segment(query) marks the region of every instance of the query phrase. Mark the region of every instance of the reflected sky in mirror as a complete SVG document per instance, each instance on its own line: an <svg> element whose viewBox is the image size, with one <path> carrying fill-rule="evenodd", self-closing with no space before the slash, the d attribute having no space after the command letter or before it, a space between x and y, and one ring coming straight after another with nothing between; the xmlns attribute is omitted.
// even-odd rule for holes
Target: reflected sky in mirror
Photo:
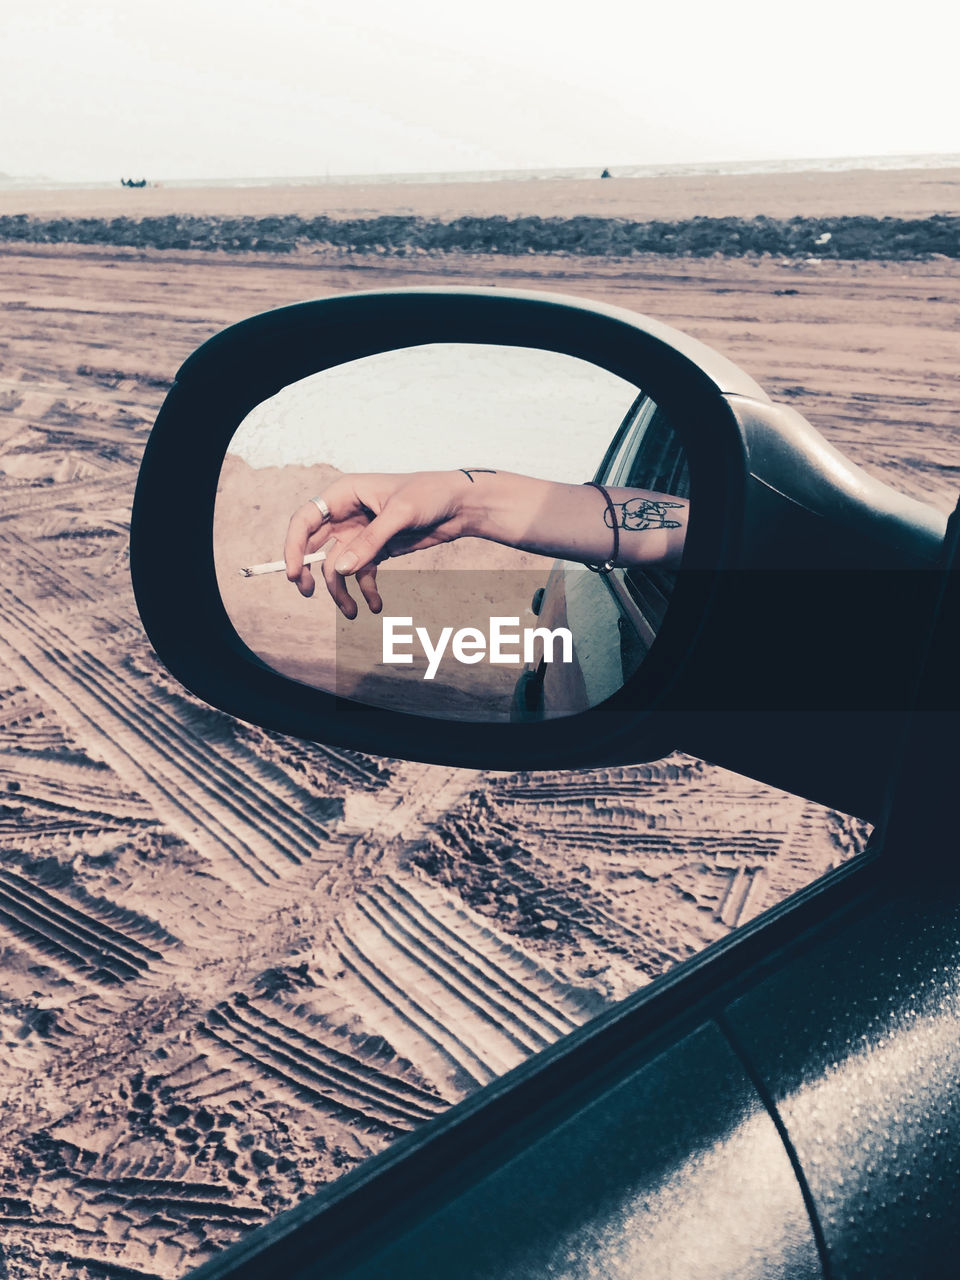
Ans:
<svg viewBox="0 0 960 1280"><path fill-rule="evenodd" d="M475 463L566 482L588 479L594 472L610 439L638 392L634 385L581 359L538 349L461 344L433 344L382 353L322 371L289 386L255 408L239 427L228 450L254 467L325 464L342 472L457 468Z"/></svg>

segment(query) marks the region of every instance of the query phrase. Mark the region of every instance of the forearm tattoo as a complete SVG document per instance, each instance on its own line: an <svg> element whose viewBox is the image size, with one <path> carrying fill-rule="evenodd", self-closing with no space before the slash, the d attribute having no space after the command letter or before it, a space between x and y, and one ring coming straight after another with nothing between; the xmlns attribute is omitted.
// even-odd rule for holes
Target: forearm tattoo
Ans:
<svg viewBox="0 0 960 1280"><path fill-rule="evenodd" d="M490 469L475 468L469 469L459 468L460 471L467 476L471 483L475 483L473 476L474 473L479 474L497 474L496 470Z"/></svg>
<svg viewBox="0 0 960 1280"><path fill-rule="evenodd" d="M619 527L629 532L676 528L680 527L680 521L667 519L667 508L682 509L683 504L678 502L659 501L642 498L634 498L621 503L614 503ZM604 522L608 528L614 528L609 507L604 512Z"/></svg>

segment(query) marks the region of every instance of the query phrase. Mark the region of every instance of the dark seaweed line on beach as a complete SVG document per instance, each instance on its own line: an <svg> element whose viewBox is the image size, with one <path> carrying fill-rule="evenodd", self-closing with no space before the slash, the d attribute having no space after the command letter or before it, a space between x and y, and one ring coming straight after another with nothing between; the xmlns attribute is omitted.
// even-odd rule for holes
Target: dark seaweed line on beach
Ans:
<svg viewBox="0 0 960 1280"><path fill-rule="evenodd" d="M106 219L88 218L45 220L20 215L0 217L0 240L48 244L111 245L141 248L286 253L307 245L360 253L399 255L420 252L571 254L581 256L627 256L641 253L680 256L771 254L788 257L850 259L922 259L933 255L960 258L960 216L937 215L921 219L857 216L779 219L768 218L698 217L686 220L641 222L599 217L546 218L462 217L448 222L409 216L384 216L367 219L175 216Z"/></svg>

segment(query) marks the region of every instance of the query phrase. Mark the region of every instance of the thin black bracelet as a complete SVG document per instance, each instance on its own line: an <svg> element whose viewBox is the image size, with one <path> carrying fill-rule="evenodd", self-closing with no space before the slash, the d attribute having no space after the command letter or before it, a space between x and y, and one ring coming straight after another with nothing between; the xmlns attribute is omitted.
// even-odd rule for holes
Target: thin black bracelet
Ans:
<svg viewBox="0 0 960 1280"><path fill-rule="evenodd" d="M589 570L602 574L609 574L616 566L616 562L619 556L619 546L620 542L619 527L617 523L615 506L607 489L599 482L583 482L588 487L592 487L598 490L604 498L610 515L613 532L613 548L611 558L601 565L585 564Z"/></svg>

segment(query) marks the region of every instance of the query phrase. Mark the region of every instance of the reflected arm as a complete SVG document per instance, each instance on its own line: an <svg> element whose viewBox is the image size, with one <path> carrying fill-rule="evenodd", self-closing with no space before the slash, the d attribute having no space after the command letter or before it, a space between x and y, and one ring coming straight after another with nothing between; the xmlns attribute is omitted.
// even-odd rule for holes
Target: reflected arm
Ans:
<svg viewBox="0 0 960 1280"><path fill-rule="evenodd" d="M594 486L559 483L481 467L453 471L341 476L322 493L330 514L324 518L312 500L297 510L290 521L284 551L288 577L305 596L313 593L314 580L303 556L335 540L335 549L323 562L322 573L329 592L347 617L356 617L356 606L346 590L344 579L355 574L362 593L375 613L381 604L375 583L375 569L379 561L464 537L476 537L547 556L594 565L608 563L618 542L617 566L652 565L671 569L680 564L688 517L688 502L677 496L638 489L610 488L610 504Z"/></svg>
<svg viewBox="0 0 960 1280"><path fill-rule="evenodd" d="M688 502L683 498L641 489L607 488L613 507L613 514L597 488L546 481L505 472L477 473L473 490L464 492L463 511L467 534L549 556L592 564L605 563L611 556L614 546L613 523L616 519L619 542L618 565L655 565L672 569L680 564L688 519Z"/></svg>

